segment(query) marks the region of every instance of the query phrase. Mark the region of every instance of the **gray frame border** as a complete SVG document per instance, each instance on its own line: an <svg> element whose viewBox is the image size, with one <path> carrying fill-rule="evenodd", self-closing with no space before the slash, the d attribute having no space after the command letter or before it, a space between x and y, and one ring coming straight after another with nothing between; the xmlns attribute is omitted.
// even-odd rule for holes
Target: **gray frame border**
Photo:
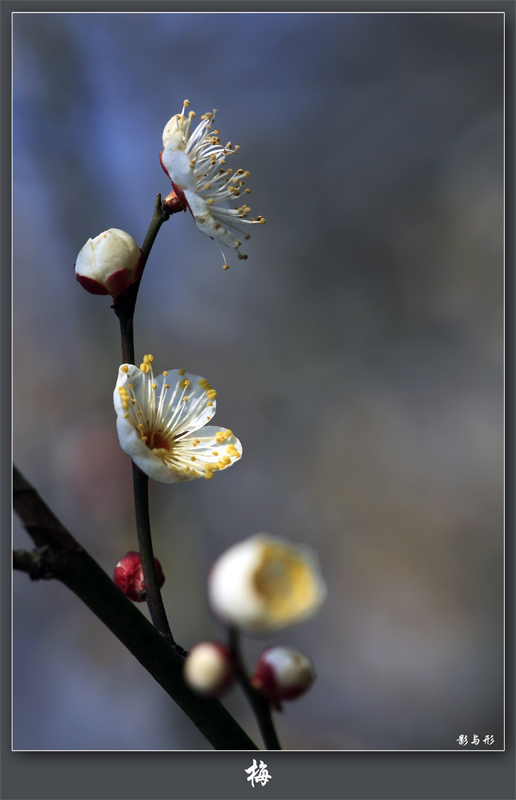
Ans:
<svg viewBox="0 0 516 800"><path fill-rule="evenodd" d="M515 672L514 647L514 519L514 435L515 275L514 221L515 133L514 116L515 34L516 0L440 0L432 1L350 0L170 0L109 0L105 2L87 0L0 0L0 19L2 111L1 163L3 167L2 202L0 350L4 377L0 397L1 420L0 441L2 548L1 617L2 621L0 751L1 764L0 797L9 800L60 800L102 798L126 800L149 798L148 785L153 785L152 800L171 798L230 800L254 795L255 790L243 781L243 771L252 761L252 753L174 752L71 752L13 753L10 748L11 638L11 556L10 552L11 498L11 438L11 382L4 378L11 375L11 190L5 176L11 173L11 13L16 12L209 12L220 11L301 12L305 11L406 12L505 12L506 37L506 221L506 260L506 509L506 739L504 752L470 751L428 753L408 752L266 752L265 758L272 780L265 786L255 787L261 797L300 800L333 800L358 798L365 800L445 799L462 800L515 800L514 677Z"/></svg>

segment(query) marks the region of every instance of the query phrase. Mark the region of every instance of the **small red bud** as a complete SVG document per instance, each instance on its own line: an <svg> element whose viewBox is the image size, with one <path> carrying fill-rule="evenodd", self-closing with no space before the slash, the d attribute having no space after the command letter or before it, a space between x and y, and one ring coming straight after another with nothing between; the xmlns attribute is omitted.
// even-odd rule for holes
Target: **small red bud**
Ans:
<svg viewBox="0 0 516 800"><path fill-rule="evenodd" d="M116 584L124 593L128 598L136 602L142 602L146 600L147 594L143 577L140 553L131 551L126 554L119 562L114 571L114 580ZM155 558L154 561L158 579L159 588L164 584L165 578L159 561Z"/></svg>

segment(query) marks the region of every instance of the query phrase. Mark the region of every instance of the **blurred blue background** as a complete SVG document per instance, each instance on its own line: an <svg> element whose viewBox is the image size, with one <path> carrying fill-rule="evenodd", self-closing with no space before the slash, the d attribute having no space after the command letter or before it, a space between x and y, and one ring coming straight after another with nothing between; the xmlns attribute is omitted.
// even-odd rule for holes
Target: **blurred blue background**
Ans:
<svg viewBox="0 0 516 800"><path fill-rule="evenodd" d="M206 377L218 391L217 424L231 428L244 444L243 461L223 475L182 486L150 485L154 548L167 577L162 593L174 634L184 647L223 634L206 607L205 580L211 562L228 546L260 530L311 545L318 552L329 589L328 601L315 619L269 639L244 641L250 668L264 646L275 643L298 647L315 661L318 679L311 692L276 717L285 750L456 749L459 734L495 735L495 749L503 745L503 14L14 13L14 146L14 450L16 463L66 525L110 575L123 553L136 548L130 461L119 449L111 397L121 359L118 326L108 298L89 295L74 281L74 260L87 239L112 226L124 229L142 244L158 192L167 195L171 187L159 164L162 128L187 97L198 115L216 108L221 138L242 146L231 166L250 169L251 211L266 218L245 249L250 258L224 271L218 246L198 231L189 215L175 215L161 229L145 271L135 317L136 358L153 352L157 370L182 367ZM161 689L75 596L57 582L31 583L24 574L14 574L14 750L210 749L206 742ZM257 728L238 689L227 695L226 705L258 742ZM14 545L31 548L31 541L15 519Z"/></svg>

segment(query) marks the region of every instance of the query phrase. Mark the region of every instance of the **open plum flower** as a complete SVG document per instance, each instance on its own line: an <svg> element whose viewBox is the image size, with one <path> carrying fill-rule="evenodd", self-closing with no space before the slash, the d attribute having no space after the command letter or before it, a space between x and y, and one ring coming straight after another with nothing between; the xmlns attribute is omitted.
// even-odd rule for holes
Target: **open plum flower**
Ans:
<svg viewBox="0 0 516 800"><path fill-rule="evenodd" d="M224 623L258 634L268 634L308 619L318 611L326 596L327 591L316 554L309 548L303 545L294 545L280 538L261 532L229 548L213 565L208 578L208 600L214 614Z"/></svg>
<svg viewBox="0 0 516 800"><path fill-rule="evenodd" d="M248 258L239 251L242 242L239 237L244 235L242 230L246 225L265 224L265 219L260 216L249 220L250 207L244 203L239 209L219 205L237 198L242 194L249 194L250 190L243 188L249 172L242 169L235 171L226 167L226 158L238 151L238 146L232 147L231 142L223 146L216 130L210 132L216 110L202 115L200 124L191 133L191 124L196 112L190 111L186 116L185 111L190 101L185 100L182 112L173 116L163 130L163 150L160 155L161 164L171 181L176 196L190 210L197 225L202 232L219 242L236 250L240 259ZM251 236L247 234L243 237L247 239ZM225 263L224 268L230 266Z"/></svg>
<svg viewBox="0 0 516 800"><path fill-rule="evenodd" d="M216 392L205 378L191 374L182 369L166 371L155 377L152 368L153 356L147 354L139 368L125 363L120 368L114 394L114 404L117 415L117 429L121 447L132 459L137 466L150 477L161 482L173 483L193 480L202 477L211 480L214 472L226 469L242 456L242 445L229 429L206 425L214 416L216 408Z"/></svg>

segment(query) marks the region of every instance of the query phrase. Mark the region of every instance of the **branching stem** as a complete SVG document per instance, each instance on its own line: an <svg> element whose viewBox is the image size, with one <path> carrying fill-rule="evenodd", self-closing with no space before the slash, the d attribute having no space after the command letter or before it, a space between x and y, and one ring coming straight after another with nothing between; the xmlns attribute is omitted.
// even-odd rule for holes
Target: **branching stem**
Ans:
<svg viewBox="0 0 516 800"><path fill-rule="evenodd" d="M141 248L144 258L142 273L138 281L131 286L124 292L116 297L112 306L120 322L122 354L122 363L135 364L133 321L136 301L145 266L152 247L162 224L169 219L170 214L182 209L163 210L160 193L156 199L154 213L146 236Z"/></svg>
<svg viewBox="0 0 516 800"><path fill-rule="evenodd" d="M138 609L123 593L59 520L33 487L17 469L13 466L13 501L14 509L33 541L37 549L33 551L17 550L13 553L14 568L29 574L32 580L56 579L69 588L125 646L189 717L216 750L257 750L256 746L218 700L201 698L189 690L182 676L184 662L176 648L171 647Z"/></svg>

